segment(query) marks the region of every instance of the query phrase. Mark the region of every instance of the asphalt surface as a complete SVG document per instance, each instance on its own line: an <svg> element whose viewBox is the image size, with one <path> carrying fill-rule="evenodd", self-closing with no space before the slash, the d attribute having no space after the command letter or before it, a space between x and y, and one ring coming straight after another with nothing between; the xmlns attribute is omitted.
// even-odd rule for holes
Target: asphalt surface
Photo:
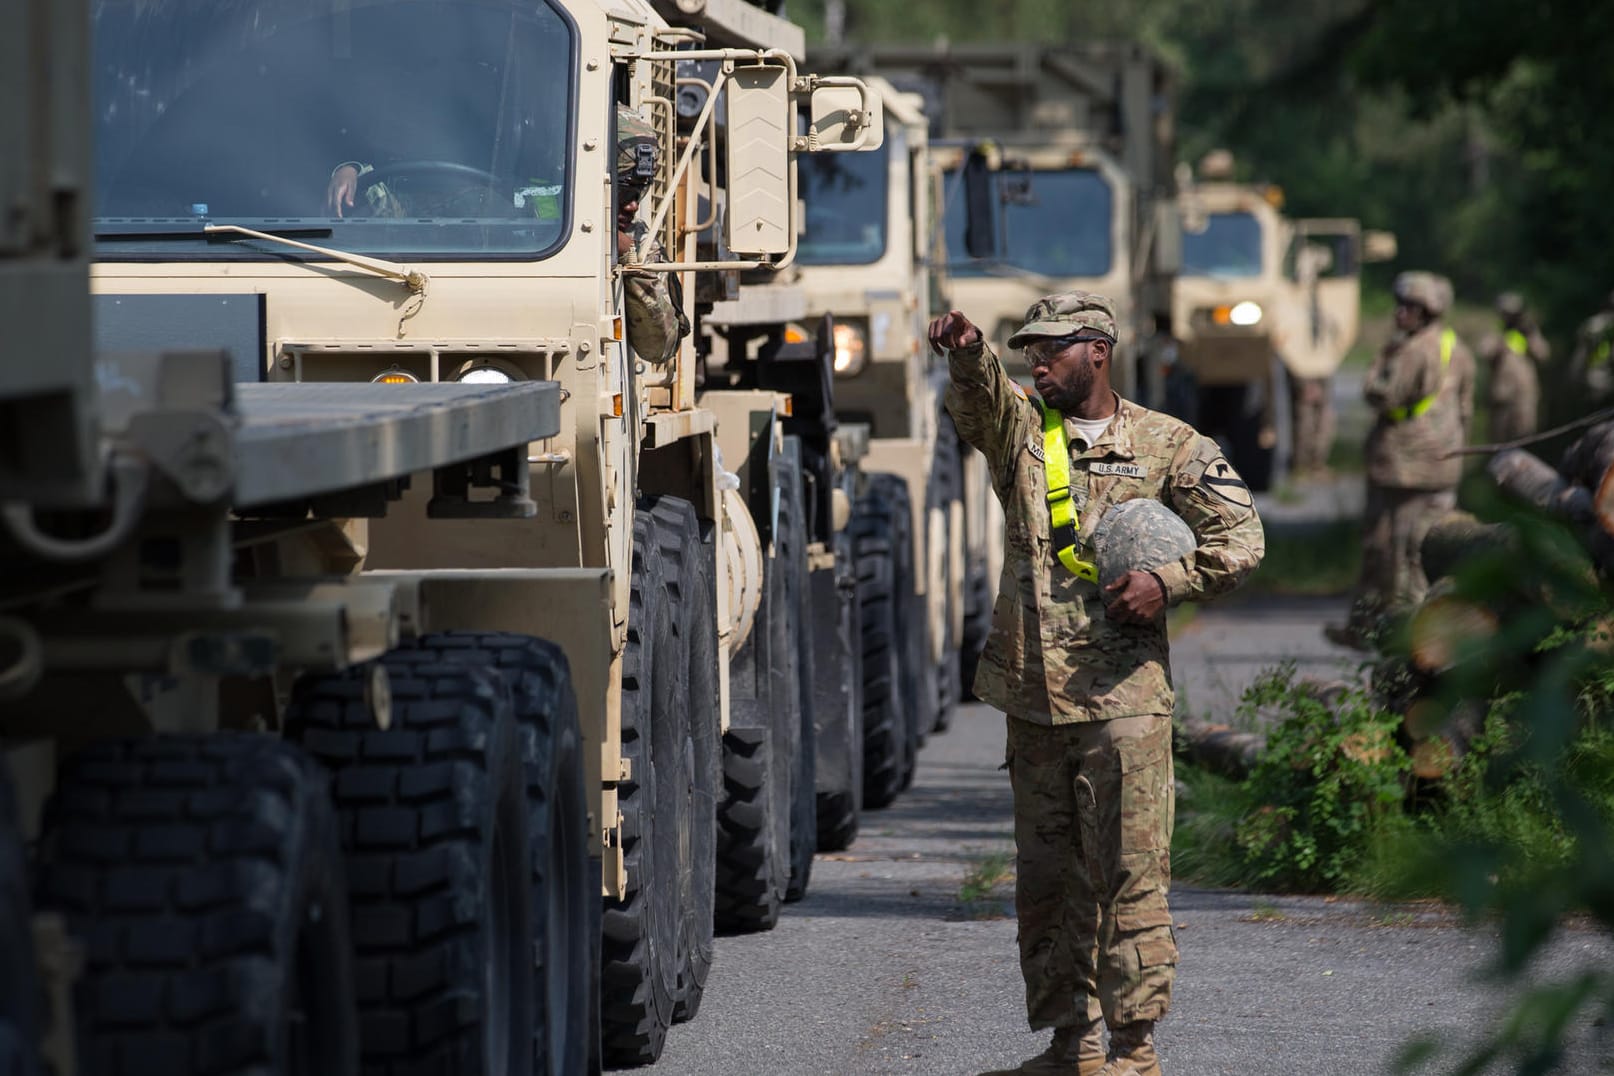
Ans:
<svg viewBox="0 0 1614 1076"><path fill-rule="evenodd" d="M863 832L848 852L818 857L810 892L767 934L722 938L698 1019L674 1029L656 1076L812 1076L880 1074L967 1074L1015 1063L1041 1049L1047 1037L1025 1030L1009 878L983 900L961 900L967 875L1012 850L1009 785L1002 770L1003 717L974 703L959 709L952 728L926 745L914 787L889 809L865 815ZM1207 1074L1341 1076L1383 1072L1408 1040L1425 1033L1467 1043L1500 1017L1505 998L1479 978L1493 947L1488 931L1467 929L1439 908L1258 895L1178 887L1171 896L1182 958L1172 1013L1157 1035L1166 1072L1179 1076ZM1200 612L1177 643L1176 677L1188 687L1217 672L1233 683L1255 659L1265 632L1329 661L1334 656L1315 630L1302 634L1295 625L1326 610L1294 604L1253 603ZM1588 930L1568 930L1538 969L1553 976L1614 958L1614 941ZM1582 1028L1564 1074L1614 1073L1614 1030Z"/></svg>

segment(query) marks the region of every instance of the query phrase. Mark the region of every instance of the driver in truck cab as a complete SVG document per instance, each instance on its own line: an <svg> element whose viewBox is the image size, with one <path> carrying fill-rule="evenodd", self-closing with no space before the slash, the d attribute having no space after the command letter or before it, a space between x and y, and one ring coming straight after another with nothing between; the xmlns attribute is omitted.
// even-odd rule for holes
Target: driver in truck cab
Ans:
<svg viewBox="0 0 1614 1076"><path fill-rule="evenodd" d="M674 292L677 281L671 274L641 269L646 263L667 261L660 242L648 233L648 225L639 216L640 202L655 177L661 148L654 127L633 111L620 105L617 110L617 152L615 165L618 190L617 255L622 260L628 341L639 358L661 365L675 356L680 341L691 329ZM375 171L372 165L356 161L344 161L331 171L326 194L326 211L339 218L354 206L361 191L360 177ZM362 194L372 216L399 217L410 215L402 200L382 181L362 187ZM517 193L518 199L533 199L534 213L544 213L544 188L534 187Z"/></svg>

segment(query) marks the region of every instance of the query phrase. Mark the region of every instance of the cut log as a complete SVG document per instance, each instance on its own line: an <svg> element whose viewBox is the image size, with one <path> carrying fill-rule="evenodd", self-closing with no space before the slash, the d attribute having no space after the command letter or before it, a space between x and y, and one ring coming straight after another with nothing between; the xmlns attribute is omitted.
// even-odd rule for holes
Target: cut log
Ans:
<svg viewBox="0 0 1614 1076"><path fill-rule="evenodd" d="M1226 725L1193 722L1179 727L1180 735L1177 748L1189 761L1209 771L1237 780L1248 776L1265 747L1265 737L1258 733L1238 731Z"/></svg>
<svg viewBox="0 0 1614 1076"><path fill-rule="evenodd" d="M1487 465L1487 471L1499 488L1530 505L1547 512L1579 522L1589 520L1593 513L1593 496L1591 490L1566 478L1538 457L1521 449L1509 449L1496 454Z"/></svg>
<svg viewBox="0 0 1614 1076"><path fill-rule="evenodd" d="M1517 553L1517 534L1507 525L1482 523L1470 513L1455 511L1446 515L1431 527L1420 547L1420 558L1426 577L1435 580L1452 573L1460 563L1472 557L1496 554L1511 555Z"/></svg>

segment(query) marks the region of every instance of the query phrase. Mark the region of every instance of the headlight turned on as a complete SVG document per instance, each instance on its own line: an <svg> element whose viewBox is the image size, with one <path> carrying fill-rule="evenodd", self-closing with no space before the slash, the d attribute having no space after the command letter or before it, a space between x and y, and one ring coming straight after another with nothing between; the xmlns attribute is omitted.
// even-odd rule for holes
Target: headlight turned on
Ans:
<svg viewBox="0 0 1614 1076"><path fill-rule="evenodd" d="M515 379L510 373L498 367L490 365L480 365L466 369L456 378L456 382L468 384L511 384Z"/></svg>
<svg viewBox="0 0 1614 1076"><path fill-rule="evenodd" d="M1229 312L1229 320L1234 326L1247 327L1256 325L1261 321L1263 314L1262 308L1255 302L1246 300L1235 304Z"/></svg>
<svg viewBox="0 0 1614 1076"><path fill-rule="evenodd" d="M834 346L833 369L836 375L842 377L854 377L861 373L867 362L866 334L864 329L851 323L837 322L834 327Z"/></svg>
<svg viewBox="0 0 1614 1076"><path fill-rule="evenodd" d="M379 373L372 378L372 383L393 385L418 383L418 378L412 374L396 367L392 367Z"/></svg>

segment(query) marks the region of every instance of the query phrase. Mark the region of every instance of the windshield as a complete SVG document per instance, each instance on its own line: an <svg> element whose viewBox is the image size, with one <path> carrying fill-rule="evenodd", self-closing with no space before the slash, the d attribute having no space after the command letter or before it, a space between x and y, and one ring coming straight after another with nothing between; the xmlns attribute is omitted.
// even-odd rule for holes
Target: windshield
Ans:
<svg viewBox="0 0 1614 1076"><path fill-rule="evenodd" d="M804 156L799 163L799 191L805 204L806 225L798 246L798 264L867 264L877 261L885 252L890 139L877 150L856 153L820 152Z"/></svg>
<svg viewBox="0 0 1614 1076"><path fill-rule="evenodd" d="M1262 240L1260 224L1257 218L1249 212L1222 212L1208 214L1204 231L1196 233L1185 228L1183 234L1181 275L1230 278L1258 277L1262 271Z"/></svg>
<svg viewBox="0 0 1614 1076"><path fill-rule="evenodd" d="M1000 256L996 263L1050 277L1102 277L1110 271L1112 260L1112 192L1101 174L1093 168L1030 171L1006 169L992 175ZM946 175L947 246L954 275L976 276L991 272L995 261L970 259L964 255L965 211L960 171L952 170Z"/></svg>
<svg viewBox="0 0 1614 1076"><path fill-rule="evenodd" d="M95 44L95 224L99 255L117 257L289 257L287 248L250 242L209 243L199 235L202 224L224 223L289 234L350 251L411 257L541 256L559 245L570 206L574 35L570 21L542 0L100 0L93 7Z"/></svg>

